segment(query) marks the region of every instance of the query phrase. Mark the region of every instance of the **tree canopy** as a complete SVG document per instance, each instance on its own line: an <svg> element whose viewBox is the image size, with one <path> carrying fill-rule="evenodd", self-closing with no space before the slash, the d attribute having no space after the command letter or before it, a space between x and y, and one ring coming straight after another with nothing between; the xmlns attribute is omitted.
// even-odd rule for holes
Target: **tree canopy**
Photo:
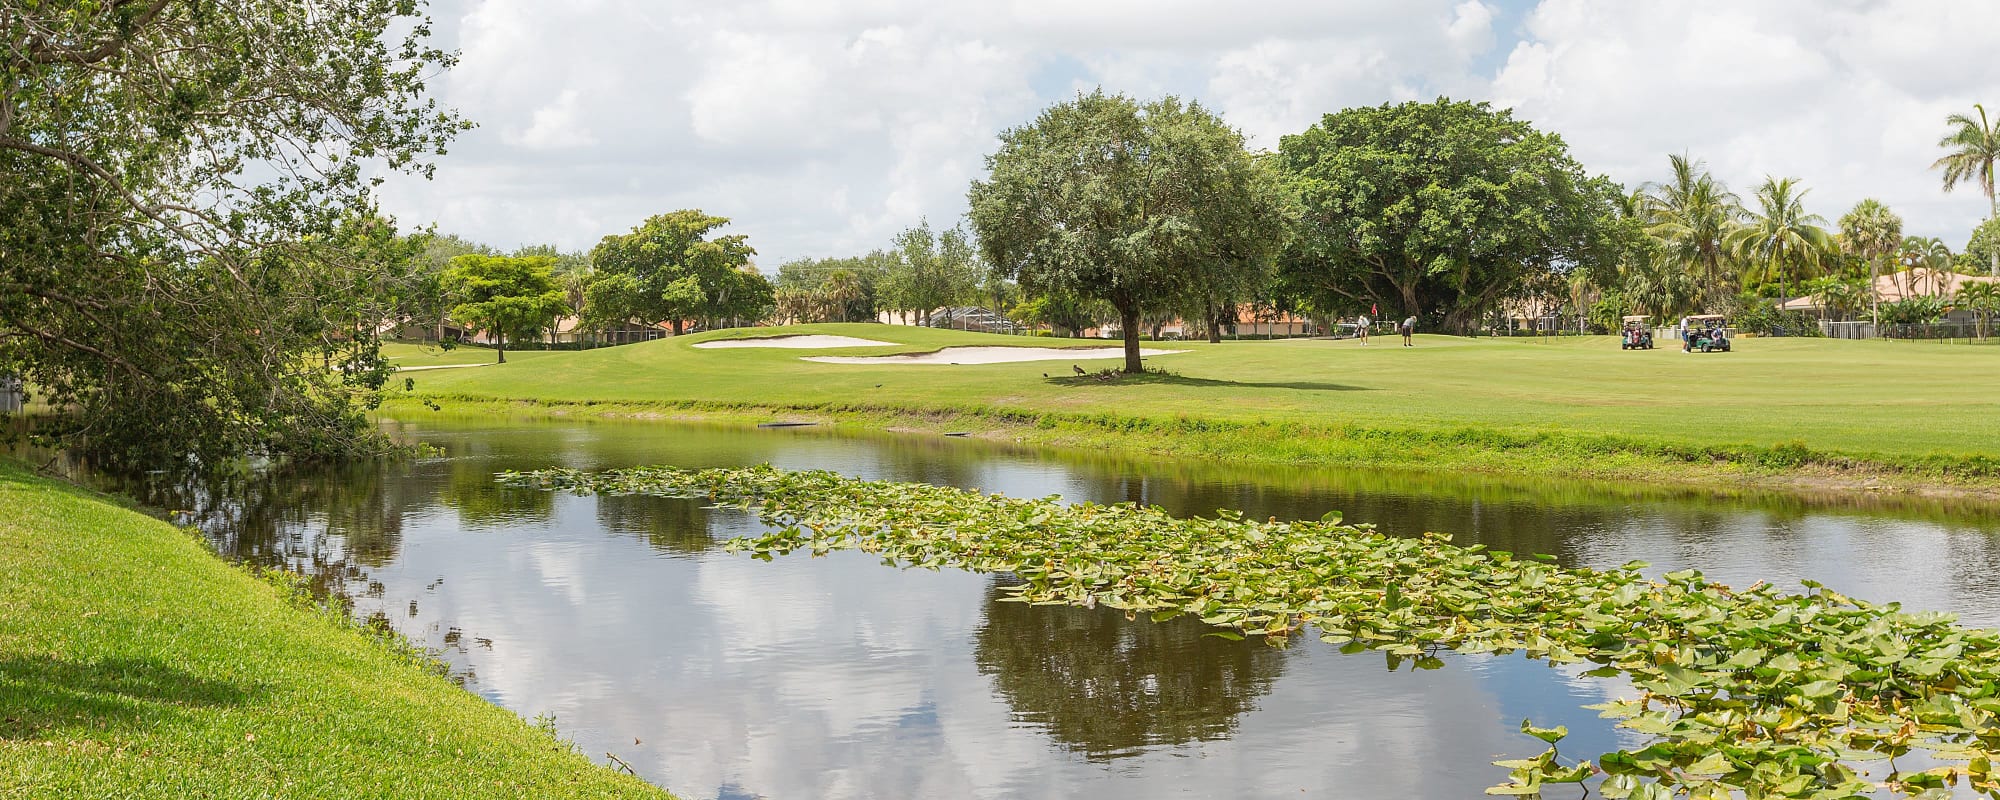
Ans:
<svg viewBox="0 0 2000 800"><path fill-rule="evenodd" d="M939 310L967 301L978 292L983 271L975 246L962 228L956 227L934 234L927 220L898 234L886 271L880 282L880 303L888 309L908 312L928 324Z"/></svg>
<svg viewBox="0 0 2000 800"><path fill-rule="evenodd" d="M1755 193L1758 209L1747 212L1745 222L1726 236L1726 244L1737 261L1745 267L1744 282L1747 288L1778 285L1784 295L1790 295L1794 286L1819 276L1837 252L1836 240L1823 229L1826 219L1804 210L1804 196L1809 193L1795 178L1767 178Z"/></svg>
<svg viewBox="0 0 2000 800"><path fill-rule="evenodd" d="M359 411L384 376L374 349L375 322L322 311L361 303L354 294L398 279L409 264L392 262L369 201L378 170L429 175L428 159L467 125L425 98L423 81L455 58L426 44L430 28L414 3L397 0L230 0L200 3L112 0L87 3L0 4L0 325L0 373L22 374L45 402L70 411L46 432L93 451L101 461L155 462L191 452L218 457L265 449L307 455L348 453L385 444ZM326 369L335 360L358 368Z"/></svg>
<svg viewBox="0 0 2000 800"><path fill-rule="evenodd" d="M1989 201L1989 219L2000 219L2000 196L1996 196L1996 167L2000 160L2000 121L1990 120L1982 104L1975 104L1977 117L1956 112L1946 119L1950 130L1937 144L1947 152L1931 165L1940 171L1944 190L1949 191L1964 183L1973 184L1983 191ZM1993 275L2000 276L2000 250L1989 254L1989 266Z"/></svg>
<svg viewBox="0 0 2000 800"><path fill-rule="evenodd" d="M1276 178L1245 150L1242 136L1202 106L1170 97L1145 103L1099 90L1044 110L1033 123L1002 132L1000 148L986 159L990 175L971 184L970 222L991 265L1030 293L1106 301L1117 310L1124 339L1126 372L1143 372L1137 340L1143 313L1174 306L1229 278L1230 272L1268 263L1283 242L1286 205Z"/></svg>
<svg viewBox="0 0 2000 800"><path fill-rule="evenodd" d="M507 341L534 338L566 310L565 298L553 275L554 258L547 256L494 256L469 254L455 257L441 278L444 289L458 301L450 311L451 318L470 327L490 333L495 339L498 363L505 363L505 349Z"/></svg>
<svg viewBox="0 0 2000 800"><path fill-rule="evenodd" d="M744 235L709 236L730 221L695 210L682 210L649 218L627 234L606 236L589 255L598 276L587 294L595 318L614 321L634 320L650 326L668 322L679 336L690 320L759 317L773 302L772 286L749 265L755 252Z"/></svg>
<svg viewBox="0 0 2000 800"><path fill-rule="evenodd" d="M1621 192L1607 180L1591 177L1569 156L1563 141L1487 104L1440 100L1350 109L1328 115L1305 132L1282 138L1277 159L1302 204L1302 221L1281 263L1289 284L1324 311L1377 305L1438 322L1452 330L1470 330L1480 315L1523 286L1531 275L1615 260L1614 200Z"/></svg>
<svg viewBox="0 0 2000 800"><path fill-rule="evenodd" d="M1993 263L2000 260L2000 218L1992 218L1976 227L1962 251L1971 269L1990 268Z"/></svg>

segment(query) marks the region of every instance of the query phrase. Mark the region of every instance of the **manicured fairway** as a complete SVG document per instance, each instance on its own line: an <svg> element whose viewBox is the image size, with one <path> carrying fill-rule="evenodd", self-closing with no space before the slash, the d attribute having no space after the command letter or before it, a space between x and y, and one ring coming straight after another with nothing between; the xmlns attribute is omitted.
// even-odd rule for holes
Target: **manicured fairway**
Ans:
<svg viewBox="0 0 2000 800"><path fill-rule="evenodd" d="M663 791L589 763L512 714L425 670L416 662L327 617L287 602L274 587L220 561L189 533L68 486L30 476L16 464L0 459L0 650L0 798L667 798Z"/></svg>
<svg viewBox="0 0 2000 800"><path fill-rule="evenodd" d="M1087 342L856 324L740 329L587 352L543 354L532 363L418 374L417 393L441 397L724 408L758 407L854 414L941 411L980 414L1048 429L1040 415L1096 419L1099 428L1174 426L1199 433L1203 422L1302 427L1354 441L1377 437L1370 459L1492 469L1621 474L1589 465L1590 452L1563 453L1568 469L1538 469L1532 453L1469 455L1469 450L1550 447L1551 442L1510 444L1523 436L1582 441L1604 436L1642 445L1798 450L1916 464L1954 463L1959 474L1978 474L1980 456L2000 452L2000 347L1811 339L1738 339L1736 353L1684 354L1675 349L1621 351L1612 337L1507 340L1420 336L1412 349L1382 337L1370 345L1318 340L1172 343L1191 352L1148 360L1173 374L1112 381L1071 378L1071 362L950 366L818 364L799 360L811 350L693 349L690 344L717 337L825 332L895 341L897 346L841 349L843 356L922 351L950 345L1083 345ZM1236 456L1242 447L1219 440L1156 449L1194 455ZM1282 435L1255 446L1274 458L1309 457ZM1408 454L1395 455L1397 435L1424 431ZM1076 361L1089 372L1117 366L1115 360ZM1060 431L1030 438L1062 442Z"/></svg>

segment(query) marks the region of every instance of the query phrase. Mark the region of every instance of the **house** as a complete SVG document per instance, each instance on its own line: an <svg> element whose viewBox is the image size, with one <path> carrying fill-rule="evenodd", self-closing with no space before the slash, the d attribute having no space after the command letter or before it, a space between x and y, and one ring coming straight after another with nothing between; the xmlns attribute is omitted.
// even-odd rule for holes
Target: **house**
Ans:
<svg viewBox="0 0 2000 800"><path fill-rule="evenodd" d="M1500 335L1508 335L1518 331L1531 331L1542 334L1562 332L1581 332L1588 323L1570 310L1576 306L1572 299L1530 295L1503 299L1492 318Z"/></svg>
<svg viewBox="0 0 2000 800"><path fill-rule="evenodd" d="M1260 337L1277 338L1298 337L1318 335L1320 328L1314 321L1303 316L1252 303L1241 303L1236 306L1231 320L1224 325L1224 335L1232 337ZM1146 327L1144 333L1165 339L1198 338L1207 336L1207 326L1198 322L1193 323L1177 318ZM1087 329L1080 334L1086 338L1119 338L1121 334L1116 324Z"/></svg>
<svg viewBox="0 0 2000 800"><path fill-rule="evenodd" d="M1980 283L2000 283L2000 277L1982 276L1919 267L1878 276L1873 282L1873 302L1885 304L1898 302L1915 297L1954 297L1964 286ZM1817 295L1808 295L1784 301L1779 307L1784 310L1820 313L1826 308ZM1954 322L1969 321L1966 311L1955 311L1946 318Z"/></svg>
<svg viewBox="0 0 2000 800"><path fill-rule="evenodd" d="M985 308L973 306L939 308L927 316L913 312L901 311L881 311L876 320L884 324L937 327L982 332L1005 333L1017 333L1027 330L1027 326Z"/></svg>
<svg viewBox="0 0 2000 800"><path fill-rule="evenodd" d="M538 339L539 343L552 346L595 344L615 345L649 341L671 335L671 325L664 323L652 326L630 321L600 331L584 328L581 319L574 315L566 315L557 319ZM492 345L497 341L488 331L478 331L462 339L475 344Z"/></svg>
<svg viewBox="0 0 2000 800"><path fill-rule="evenodd" d="M389 340L434 342L439 341L462 341L468 336L468 330L462 326L448 320L438 320L423 322L409 318L387 320L378 327L376 332L378 337Z"/></svg>
<svg viewBox="0 0 2000 800"><path fill-rule="evenodd" d="M596 343L607 344L624 344L654 340L671 334L670 326L650 326L631 321L612 326L600 331L583 328L581 319L574 315L567 315L557 319L544 336L544 341L551 345Z"/></svg>

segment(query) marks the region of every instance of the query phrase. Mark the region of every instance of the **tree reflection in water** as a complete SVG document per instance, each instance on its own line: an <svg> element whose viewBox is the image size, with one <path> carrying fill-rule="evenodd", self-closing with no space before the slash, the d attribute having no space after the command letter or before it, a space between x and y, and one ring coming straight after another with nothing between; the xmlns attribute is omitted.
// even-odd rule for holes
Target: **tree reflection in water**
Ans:
<svg viewBox="0 0 2000 800"><path fill-rule="evenodd" d="M635 495L602 495L594 497L597 522L609 531L639 537L657 550L674 555L696 555L716 547L718 540L712 530L715 512L700 501Z"/></svg>
<svg viewBox="0 0 2000 800"><path fill-rule="evenodd" d="M547 522L552 516L556 494L502 486L492 479L497 470L519 468L511 465L496 466L492 461L464 459L447 462L448 476L444 487L437 495L437 501L456 511L462 525L468 530L495 529L504 527Z"/></svg>
<svg viewBox="0 0 2000 800"><path fill-rule="evenodd" d="M165 515L170 521L199 530L217 552L233 560L265 568L283 568L304 576L317 597L345 595L348 582L366 580L367 571L396 561L404 538L406 510L421 505L436 487L403 480L404 470L380 463L300 466L262 465L223 471L163 471L123 476L89 472L87 465L68 461L60 469L105 491L126 495Z"/></svg>
<svg viewBox="0 0 2000 800"><path fill-rule="evenodd" d="M1087 609L1008 602L998 583L988 591L985 620L975 637L975 660L1020 719L1040 727L1058 742L1094 761L1134 755L1149 747L1225 738L1281 674L1287 651L1256 641L1233 641L1207 635L1215 630L1189 617L1154 623L1143 617L1129 621L1121 611L1105 608Z"/></svg>

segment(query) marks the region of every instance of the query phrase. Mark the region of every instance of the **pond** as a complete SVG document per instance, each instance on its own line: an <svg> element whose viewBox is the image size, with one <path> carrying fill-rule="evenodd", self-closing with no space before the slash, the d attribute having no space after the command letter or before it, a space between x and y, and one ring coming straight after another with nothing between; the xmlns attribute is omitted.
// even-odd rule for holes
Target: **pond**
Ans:
<svg viewBox="0 0 2000 800"><path fill-rule="evenodd" d="M1310 637L1282 649L1213 637L1196 621L1128 621L1121 611L1000 603L1002 576L892 569L856 551L761 562L717 548L724 539L758 531L755 519L682 501L642 497L583 497L496 486L493 472L559 465L591 469L648 464L822 468L862 477L938 483L1021 496L1154 503L1185 516L1233 507L1255 517L1316 518L1332 509L1400 536L1434 530L1499 549L1550 553L1569 566L1613 566L1641 558L1658 570L1697 567L1726 584L1814 579L1859 597L1960 613L1970 625L2000 625L2000 522L1990 508L1848 494L1813 499L1552 482L1193 463L1054 452L936 436L842 435L814 428L759 430L662 423L511 422L439 417L387 423L398 436L430 444L442 454L407 464L282 471L218 487L168 483L121 487L198 525L230 557L304 571L417 642L438 649L467 688L526 717L552 714L560 731L601 762L609 753L684 798L985 797L1474 797L1506 776L1491 760L1533 756L1543 745L1518 731L1522 719L1571 727L1564 755L1589 759L1630 739L1580 706L1618 694L1620 685L1516 657L1448 657L1442 670L1390 672L1381 653L1344 655Z"/></svg>

